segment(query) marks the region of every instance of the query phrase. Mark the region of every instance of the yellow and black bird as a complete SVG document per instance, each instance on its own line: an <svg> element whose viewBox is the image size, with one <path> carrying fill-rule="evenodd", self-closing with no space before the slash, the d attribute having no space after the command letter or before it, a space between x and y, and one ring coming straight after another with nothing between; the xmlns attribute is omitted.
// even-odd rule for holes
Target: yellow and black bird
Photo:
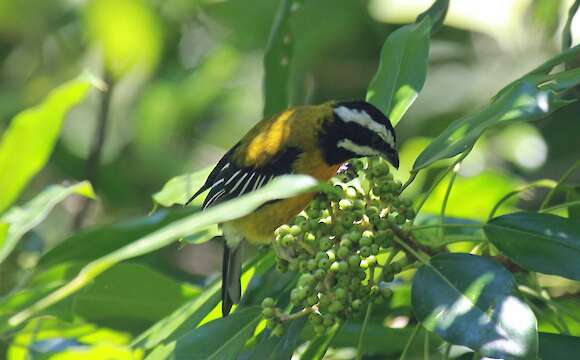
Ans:
<svg viewBox="0 0 580 360"><path fill-rule="evenodd" d="M203 209L243 195L260 188L277 176L288 174L305 174L325 182L336 174L340 166L350 159L369 156L383 156L397 169L399 164L395 132L388 118L374 106L364 101L332 101L320 105L294 107L259 122L235 145L225 154L212 171L204 184L189 201L205 191L209 192L203 204ZM309 193L290 198L266 203L249 215L220 225L225 239L222 270L222 310L224 317L229 313L233 304L239 302L241 294L240 278L241 272L241 242L245 240L253 244L268 244L273 238L274 230L286 223L306 207L315 194Z"/></svg>

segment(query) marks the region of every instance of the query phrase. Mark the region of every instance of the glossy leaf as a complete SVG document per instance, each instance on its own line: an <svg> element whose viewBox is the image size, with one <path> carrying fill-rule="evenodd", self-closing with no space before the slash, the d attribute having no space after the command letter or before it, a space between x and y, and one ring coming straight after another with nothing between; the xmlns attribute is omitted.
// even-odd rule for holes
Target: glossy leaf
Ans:
<svg viewBox="0 0 580 360"><path fill-rule="evenodd" d="M208 167L194 173L178 176L171 179L165 184L161 190L153 195L153 199L155 203L165 207L169 207L175 205L185 205L186 203L197 190L202 186L213 167ZM198 199L194 200L193 204L200 204L204 197L200 196Z"/></svg>
<svg viewBox="0 0 580 360"><path fill-rule="evenodd" d="M560 334L540 333L539 336L539 349L540 359L545 360L570 360L572 354L580 354L580 337L569 336Z"/></svg>
<svg viewBox="0 0 580 360"><path fill-rule="evenodd" d="M577 262L580 257L580 223L577 221L549 214L527 213L514 213L492 219L484 228L486 235L500 251L522 267L534 271L566 277L580 281L580 268Z"/></svg>
<svg viewBox="0 0 580 360"><path fill-rule="evenodd" d="M433 4L428 10L418 16L417 20L419 23L423 18L428 16L433 24L431 32L436 32L442 25L444 21L449 8L449 4L450 0L436 0Z"/></svg>
<svg viewBox="0 0 580 360"><path fill-rule="evenodd" d="M70 195L75 194L90 198L95 198L91 185L87 182L83 182L70 186L63 186L59 185L51 186L47 188L33 199L21 207L13 207L0 218L0 223L8 224L8 230L4 238L0 232L0 263L2 263L12 251L25 233L26 233L38 225L46 218L53 207Z"/></svg>
<svg viewBox="0 0 580 360"><path fill-rule="evenodd" d="M301 4L297 1L295 2L288 0L281 0L279 6L272 28L264 57L264 110L263 114L265 118L269 117L287 108L289 104L290 96L290 87L291 65L294 42L291 25L292 7Z"/></svg>
<svg viewBox="0 0 580 360"><path fill-rule="evenodd" d="M560 108L566 104L551 91L541 89L530 81L524 81L503 94L477 113L456 120L431 143L419 156L414 163L413 169L414 173L437 161L453 157L471 148L484 131L493 126L504 125L519 121L530 121L540 119Z"/></svg>
<svg viewBox="0 0 580 360"><path fill-rule="evenodd" d="M412 303L415 314L425 327L453 344L466 346L479 352L484 356L494 358L534 358L537 354L537 329L536 320L532 311L526 304L515 296L516 289L513 277L507 270L491 260L481 257L467 254L451 253L437 255L431 259L430 263L419 268L414 278L412 286Z"/></svg>
<svg viewBox="0 0 580 360"><path fill-rule="evenodd" d="M465 218L447 217L442 220L440 216L436 215L421 215L416 218L415 224L418 228L412 232L417 240L422 243L434 248L458 241L465 241L482 242L487 240L482 230L483 224L477 221ZM422 226L434 226L430 228L421 229ZM449 227L437 227L442 223Z"/></svg>
<svg viewBox="0 0 580 360"><path fill-rule="evenodd" d="M35 107L23 111L15 116L9 126L0 139L0 181L0 214L4 211L17 199L24 188L28 183L45 165L59 136L61 127L66 115L71 108L81 102L86 97L91 83L85 79L75 79L53 90L42 103Z"/></svg>
<svg viewBox="0 0 580 360"><path fill-rule="evenodd" d="M303 175L289 175L276 178L261 189L243 196L220 204L205 211L197 213L172 223L90 263L69 283L23 311L13 316L9 321L10 326L17 326L35 314L78 291L99 275L117 263L155 251L170 244L180 238L199 231L205 231L209 225L225 222L242 217L250 213L263 204L272 200L291 197L304 192L319 190L323 188L328 188L328 185L318 184L314 178Z"/></svg>
<svg viewBox="0 0 580 360"><path fill-rule="evenodd" d="M128 263L114 266L84 289L74 296L73 311L88 321L128 331L140 330L169 314L187 300L192 298L199 294L200 290L195 287L180 283L144 265Z"/></svg>
<svg viewBox="0 0 580 360"><path fill-rule="evenodd" d="M422 21L416 24L407 25L395 31L386 39L381 52L379 67L368 88L366 99L389 116L392 124L396 125L412 104L425 83L428 61L431 21L429 17L425 17Z"/></svg>
<svg viewBox="0 0 580 360"><path fill-rule="evenodd" d="M262 339L256 346L249 358L250 359L277 360L290 360L294 352L301 342L300 333L306 324L306 318L301 318L291 322L287 328L283 336L271 336L271 332L267 330L262 333Z"/></svg>
<svg viewBox="0 0 580 360"><path fill-rule="evenodd" d="M253 307L235 312L227 317L214 320L190 332L185 334L176 341L175 347L171 355L166 359L217 360L235 360L237 356L242 350L247 340L253 333L254 329L261 317L261 308L257 307Z"/></svg>

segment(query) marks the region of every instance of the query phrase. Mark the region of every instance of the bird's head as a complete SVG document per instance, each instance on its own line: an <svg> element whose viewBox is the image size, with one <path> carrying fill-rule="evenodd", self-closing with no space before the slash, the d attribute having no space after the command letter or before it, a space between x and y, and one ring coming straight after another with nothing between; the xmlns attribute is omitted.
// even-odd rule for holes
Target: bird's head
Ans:
<svg viewBox="0 0 580 360"><path fill-rule="evenodd" d="M363 101L345 101L332 103L333 119L324 123L319 137L325 160L329 164L339 164L351 159L369 156L380 156L384 158L396 168L400 165L397 150L396 136L390 121L381 111L371 104Z"/></svg>

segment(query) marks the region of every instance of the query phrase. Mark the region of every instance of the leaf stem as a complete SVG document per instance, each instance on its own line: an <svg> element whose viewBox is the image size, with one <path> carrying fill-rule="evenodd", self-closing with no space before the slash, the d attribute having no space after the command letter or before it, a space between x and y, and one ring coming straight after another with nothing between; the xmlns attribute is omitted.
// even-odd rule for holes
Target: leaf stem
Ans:
<svg viewBox="0 0 580 360"><path fill-rule="evenodd" d="M429 332L427 331L425 331L424 346L424 360L429 360L430 356L430 345Z"/></svg>
<svg viewBox="0 0 580 360"><path fill-rule="evenodd" d="M561 186L569 179L576 170L580 168L580 160L578 160L566 171L558 181L557 185L553 188L551 190L546 196L540 207L540 211L542 211L549 203L558 190L560 190Z"/></svg>
<svg viewBox="0 0 580 360"><path fill-rule="evenodd" d="M441 208L440 215L440 222L442 225L445 221L445 215L446 209L451 192L454 183L457 176L457 173L459 169L460 163L459 163L453 168L451 177L445 193ZM443 239L444 233L444 228L440 228L439 233L441 239Z"/></svg>
<svg viewBox="0 0 580 360"><path fill-rule="evenodd" d="M359 337L358 341L357 350L356 360L362 360L363 350L364 336L366 332L370 318L370 315L372 311L372 307L373 303L372 301L369 301L365 314L365 316Z"/></svg>
<svg viewBox="0 0 580 360"><path fill-rule="evenodd" d="M416 178L418 174L418 172L412 172L406 182L404 183L399 192L399 196L407 187L409 187Z"/></svg>
<svg viewBox="0 0 580 360"><path fill-rule="evenodd" d="M101 95L99 109L94 136L89 155L86 161L85 177L94 187L100 166L102 152L107 132L112 95L114 87L114 82L109 73L104 75L104 81L107 85ZM83 199L81 207L79 211L76 215L73 222L73 229L77 230L82 227L92 202L88 199Z"/></svg>
<svg viewBox="0 0 580 360"><path fill-rule="evenodd" d="M578 201L575 201L564 203L547 208L543 209L538 212L542 213L549 213L559 209L568 207L576 205L580 205L580 200L576 200Z"/></svg>
<svg viewBox="0 0 580 360"><path fill-rule="evenodd" d="M545 180L540 180L523 186L516 190L512 191L508 193L504 196L495 204L488 217L488 221L492 219L495 215L495 214L504 203L512 197L533 188L538 187L545 187L553 189L557 186L556 182L552 180L544 179Z"/></svg>
<svg viewBox="0 0 580 360"><path fill-rule="evenodd" d="M403 360L406 358L411 346L417 335L421 327L421 323L417 323L415 327L404 348L399 359L399 360Z"/></svg>

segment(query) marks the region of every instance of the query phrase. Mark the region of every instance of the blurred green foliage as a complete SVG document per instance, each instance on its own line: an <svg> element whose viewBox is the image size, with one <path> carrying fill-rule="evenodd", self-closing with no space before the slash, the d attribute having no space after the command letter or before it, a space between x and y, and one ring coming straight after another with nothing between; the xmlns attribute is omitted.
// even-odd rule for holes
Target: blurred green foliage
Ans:
<svg viewBox="0 0 580 360"><path fill-rule="evenodd" d="M218 290L213 274L219 269L219 254L212 242L201 244L216 233L212 221L249 211L280 191L288 196L313 184L307 181L255 197L252 204L242 202L206 218L194 213L198 209L159 211L147 217L152 207L182 205L215 161L261 117L292 104L318 103L332 99L370 99L393 117L397 125L401 156L400 182L420 170L404 197L424 197L422 226L449 224L445 240L437 229L426 231L418 239L434 245L458 240L481 241L482 231L459 227L483 223L505 194L513 194L496 215L547 207L566 201L574 205L551 209L558 214L578 218L578 176L571 167L580 154L577 144L579 103L568 104L576 95L561 91L578 85L578 47L557 54L580 39L579 21L567 14L579 1L561 0L452 0L443 27L438 27L442 8L435 7L428 18L411 25L431 2L416 0L319 0L315 1L227 0L0 0L0 359L107 357L118 359L161 358L190 353L202 340L208 354L233 354L243 346L253 330L242 323L263 325L251 305L274 291L284 294L292 280L272 271L273 257L260 257L247 265L242 283L254 297L238 315L245 321L209 322L219 317ZM518 264L535 270L578 279L573 264L560 272L547 271L578 252L577 225L550 240L555 253L538 263L543 254L533 246L540 233L559 231L559 221L540 213L541 221L519 214L499 218L485 225L487 237ZM383 305L390 310L387 318L373 317L364 346L368 353L397 359L413 332L427 343L411 338L408 356L419 358L424 348L436 355L441 338L411 329L409 275L403 275L391 304ZM525 299L540 317L539 330L580 336L577 311L578 283L540 275L539 281L554 299L532 289ZM90 229L73 230L73 220L83 203L74 194L92 198L86 165L102 114L107 120L101 158L92 185L97 196L86 217ZM306 354L315 354L330 343L334 348L351 347L361 328L360 321L343 325L332 339L317 338ZM297 326L279 341L252 337L246 356L314 338ZM539 334L540 354L545 358L557 358L557 346L578 347L578 337ZM524 185L543 178L557 179L571 169L550 203L542 204L546 190ZM40 302L44 304L20 319L18 328L8 324L10 318ZM234 333L231 349L214 340L226 331ZM473 147L470 155L457 168L450 158ZM473 246L464 242L451 248L472 252ZM514 241L512 232L520 226L526 234ZM102 98L110 90L111 104L103 107ZM446 171L454 175L432 185ZM341 358L332 348L327 356ZM203 325L207 332L192 331ZM447 341L445 331L435 331Z"/></svg>

